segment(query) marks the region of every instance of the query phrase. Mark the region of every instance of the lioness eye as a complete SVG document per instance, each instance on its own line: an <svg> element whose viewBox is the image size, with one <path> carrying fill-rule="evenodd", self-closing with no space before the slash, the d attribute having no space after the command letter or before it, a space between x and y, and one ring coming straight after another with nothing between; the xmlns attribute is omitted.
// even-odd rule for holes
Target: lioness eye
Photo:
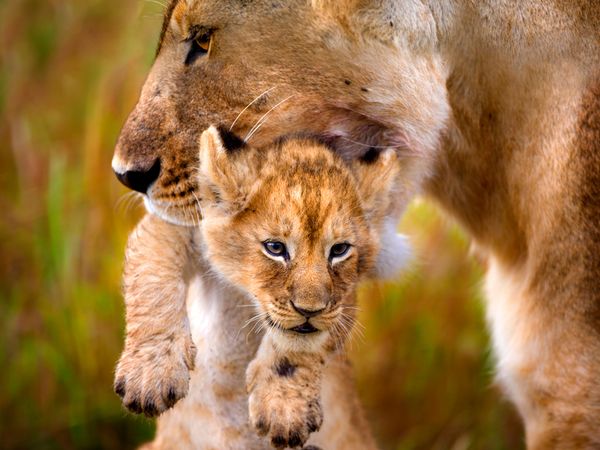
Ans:
<svg viewBox="0 0 600 450"><path fill-rule="evenodd" d="M329 257L330 261L336 258L339 258L344 256L347 254L351 247L351 245L347 243L339 243L333 245L330 250L330 254Z"/></svg>
<svg viewBox="0 0 600 450"><path fill-rule="evenodd" d="M282 242L274 241L264 241L263 245L267 253L272 256L277 257L282 257L287 260L289 257L286 247Z"/></svg>
<svg viewBox="0 0 600 450"><path fill-rule="evenodd" d="M186 57L185 64L188 65L192 64L197 58L203 55L207 54L210 48L211 40L212 33L208 31L194 37L194 38L190 40L190 49Z"/></svg>

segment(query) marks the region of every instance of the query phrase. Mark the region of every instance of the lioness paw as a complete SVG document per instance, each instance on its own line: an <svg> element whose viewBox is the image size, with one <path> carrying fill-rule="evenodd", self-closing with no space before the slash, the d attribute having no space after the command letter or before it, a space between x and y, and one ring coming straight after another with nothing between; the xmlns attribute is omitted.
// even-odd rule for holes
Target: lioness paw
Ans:
<svg viewBox="0 0 600 450"><path fill-rule="evenodd" d="M186 396L189 388L190 370L193 370L196 350L190 335L176 337L158 342L146 342L142 345L127 344L118 362L115 373L114 390L121 398L125 407L133 413L143 413L149 417L157 416L173 406L179 400Z"/></svg>
<svg viewBox="0 0 600 450"><path fill-rule="evenodd" d="M317 369L295 366L284 358L272 365L256 360L251 363L247 372L247 382L249 397L249 412L250 422L260 436L266 436L274 448L300 448L305 444L311 433L319 430L323 420L323 416L320 400L320 374Z"/></svg>

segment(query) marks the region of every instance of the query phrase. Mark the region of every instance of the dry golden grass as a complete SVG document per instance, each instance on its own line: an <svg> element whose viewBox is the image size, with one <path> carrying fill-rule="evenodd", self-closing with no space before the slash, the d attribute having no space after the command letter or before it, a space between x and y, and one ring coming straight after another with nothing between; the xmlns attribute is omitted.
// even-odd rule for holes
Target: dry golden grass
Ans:
<svg viewBox="0 0 600 450"><path fill-rule="evenodd" d="M1 448L129 448L152 435L152 423L126 414L112 391L112 371L122 342L123 308L119 290L125 236L141 214L137 201L118 185L110 169L113 143L127 114L132 107L152 58L160 25L161 5L153 0L92 0L67 2L60 0L0 0L0 150L0 318L1 324L0 363L4 369L0 376ZM360 391L382 445L389 449L514 449L522 446L521 429L511 409L492 386L491 365L484 326L480 286L481 270L467 255L467 241L457 229L446 224L430 205L414 205L401 226L413 236L422 258L405 278L394 284L364 286L361 296L361 321L366 328L363 339L357 338L352 348Z"/></svg>

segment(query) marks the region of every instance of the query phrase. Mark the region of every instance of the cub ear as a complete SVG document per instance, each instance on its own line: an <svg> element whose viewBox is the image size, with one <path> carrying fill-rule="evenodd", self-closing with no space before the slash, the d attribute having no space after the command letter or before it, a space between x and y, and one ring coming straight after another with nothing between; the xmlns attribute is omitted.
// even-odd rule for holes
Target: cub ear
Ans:
<svg viewBox="0 0 600 450"><path fill-rule="evenodd" d="M400 164L396 152L392 149L381 150L371 147L363 156L353 162L352 169L354 173L363 210L370 224L379 224L388 215L393 212L393 208L400 184L399 176L400 172Z"/></svg>
<svg viewBox="0 0 600 450"><path fill-rule="evenodd" d="M199 163L199 183L202 205L209 207L219 207L230 213L238 211L245 205L249 194L255 182L257 171L255 153L254 149L249 148L243 140L233 133L222 127L211 126L203 132L200 140Z"/></svg>
<svg viewBox="0 0 600 450"><path fill-rule="evenodd" d="M398 216L401 211L400 199L403 197L402 192L401 165L397 153L392 149L379 150L371 147L361 158L353 162L352 168L357 184L363 210L367 221L376 234L379 244L379 250L375 266L372 275L377 278L391 278L397 276L400 270L404 268L411 255L411 249L407 237L396 232Z"/></svg>

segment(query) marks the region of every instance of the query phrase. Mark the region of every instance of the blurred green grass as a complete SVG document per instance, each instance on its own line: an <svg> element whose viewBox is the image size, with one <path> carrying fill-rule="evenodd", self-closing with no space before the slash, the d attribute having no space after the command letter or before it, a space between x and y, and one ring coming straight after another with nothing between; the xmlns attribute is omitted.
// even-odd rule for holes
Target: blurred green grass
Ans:
<svg viewBox="0 0 600 450"><path fill-rule="evenodd" d="M112 369L122 346L123 318L120 277L126 235L142 212L116 181L110 168L113 146L121 126L134 103L152 59L160 26L162 5L152 0L0 0L0 170L0 363L4 369L0 374L0 447L45 449L130 448L152 436L153 423L124 413L112 389ZM480 282L482 270L468 255L468 243L461 232L442 218L431 205L421 202L412 205L401 226L413 237L420 259L398 283L372 283L361 288L361 321L366 328L364 339L356 339L352 347L359 389L380 443L387 449L522 449L522 431L513 411L492 386L492 367L484 325Z"/></svg>

